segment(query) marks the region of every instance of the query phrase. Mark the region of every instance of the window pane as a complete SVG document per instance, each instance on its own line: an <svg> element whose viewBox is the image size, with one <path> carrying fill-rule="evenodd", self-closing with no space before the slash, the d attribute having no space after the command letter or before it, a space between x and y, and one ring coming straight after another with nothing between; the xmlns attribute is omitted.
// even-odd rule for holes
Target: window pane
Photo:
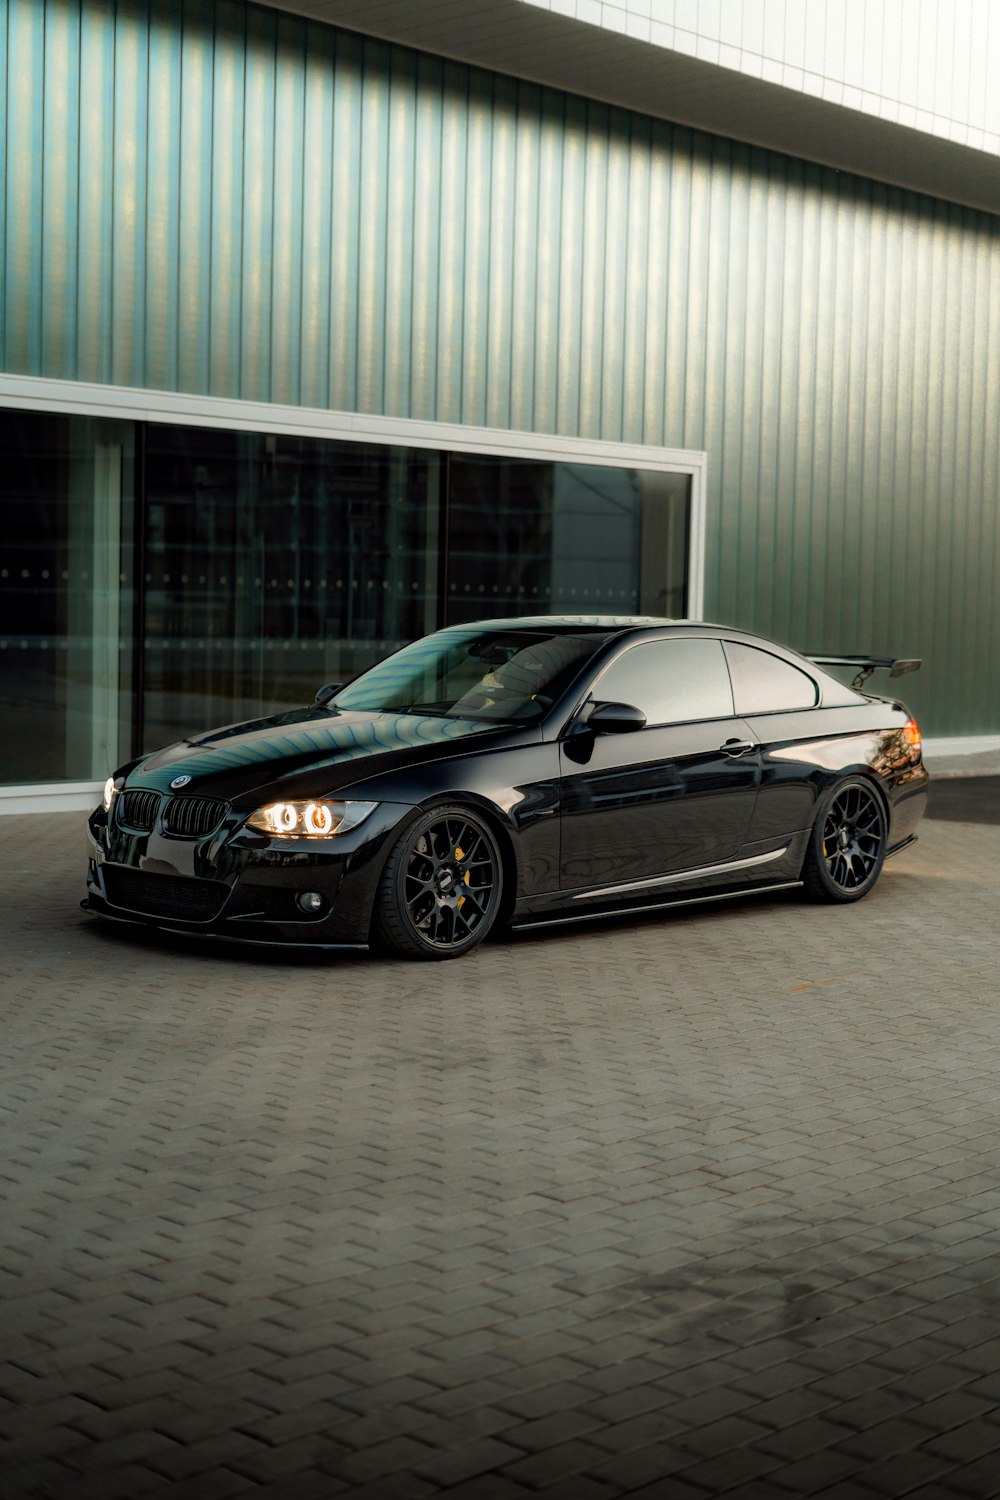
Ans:
<svg viewBox="0 0 1000 1500"><path fill-rule="evenodd" d="M562 462L452 454L449 458L449 552L447 576L447 623L535 614L644 614L682 618L686 603L690 476Z"/></svg>
<svg viewBox="0 0 1000 1500"><path fill-rule="evenodd" d="M195 729L309 703L321 682L342 681L437 625L439 526L439 460L436 454L382 446L164 427L149 427L146 469L145 658L145 745L153 746Z"/></svg>
<svg viewBox="0 0 1000 1500"><path fill-rule="evenodd" d="M377 712L424 712L450 717L492 721L529 721L539 719L569 686L606 637L600 633L574 634L570 631L508 631L498 626L482 630L456 628L416 642L373 668L335 697L334 707Z"/></svg>
<svg viewBox="0 0 1000 1500"><path fill-rule="evenodd" d="M0 474L3 526L0 548L0 692L5 732L0 739L0 780L14 785L105 777L127 754L127 651L121 641L131 635L130 574L122 556L122 475L130 468L130 427L91 419L4 410L0 412Z"/></svg>
<svg viewBox="0 0 1000 1500"><path fill-rule="evenodd" d="M727 642L726 647L732 678L736 710L739 715L811 707L818 701L815 682L805 673L767 652L742 644Z"/></svg>
<svg viewBox="0 0 1000 1500"><path fill-rule="evenodd" d="M683 639L648 642L630 648L614 661L595 686L594 695L598 700L627 703L640 708L651 725L729 717L733 715L733 697L721 642L713 639Z"/></svg>

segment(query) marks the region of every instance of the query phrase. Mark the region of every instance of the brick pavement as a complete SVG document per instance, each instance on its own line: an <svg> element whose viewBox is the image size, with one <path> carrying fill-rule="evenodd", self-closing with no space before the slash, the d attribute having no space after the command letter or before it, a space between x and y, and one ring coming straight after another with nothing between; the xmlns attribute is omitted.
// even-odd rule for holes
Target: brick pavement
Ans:
<svg viewBox="0 0 1000 1500"><path fill-rule="evenodd" d="M82 915L83 820L66 815L0 819L3 894L0 1280L0 1492L4 1499L273 1496L573 1500L909 1496L921 1500L1000 1495L1000 986L994 829L960 822L926 822L920 844L892 862L871 899L837 912L788 896L496 942L460 962L428 967L355 955L279 958L105 928Z"/></svg>

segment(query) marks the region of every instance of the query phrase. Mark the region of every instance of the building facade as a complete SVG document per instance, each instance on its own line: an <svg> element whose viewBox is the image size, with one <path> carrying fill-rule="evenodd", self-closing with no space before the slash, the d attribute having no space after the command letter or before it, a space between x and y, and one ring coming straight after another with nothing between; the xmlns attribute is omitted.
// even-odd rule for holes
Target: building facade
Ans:
<svg viewBox="0 0 1000 1500"><path fill-rule="evenodd" d="M112 766L133 752L209 725L294 705L428 628L493 614L635 612L720 619L816 652L869 651L925 658L907 696L935 741L1000 744L997 566L1000 559L1000 99L985 86L1000 33L977 36L988 7L924 5L903 55L892 43L902 4L832 0L815 7L691 0L441 0L312 0L263 6L236 0L0 0L5 189L0 209L0 676L0 799L8 808L84 806Z"/></svg>

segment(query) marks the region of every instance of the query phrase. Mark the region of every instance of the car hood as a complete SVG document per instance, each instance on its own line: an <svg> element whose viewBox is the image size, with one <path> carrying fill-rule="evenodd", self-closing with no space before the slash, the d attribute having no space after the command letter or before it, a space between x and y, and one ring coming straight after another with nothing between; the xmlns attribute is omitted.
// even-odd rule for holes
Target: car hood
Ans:
<svg viewBox="0 0 1000 1500"><path fill-rule="evenodd" d="M257 805L263 793L273 798L324 797L372 776L407 765L419 764L524 738L538 737L515 727L431 716L307 708L227 727L170 746L142 759L129 774L128 785L221 798L241 806ZM171 786L182 775L190 778L180 789Z"/></svg>

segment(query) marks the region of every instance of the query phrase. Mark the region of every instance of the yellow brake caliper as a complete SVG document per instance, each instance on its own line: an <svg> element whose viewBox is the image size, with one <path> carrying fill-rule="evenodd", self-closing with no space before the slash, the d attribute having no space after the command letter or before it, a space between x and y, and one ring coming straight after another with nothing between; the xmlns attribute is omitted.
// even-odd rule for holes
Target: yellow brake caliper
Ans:
<svg viewBox="0 0 1000 1500"><path fill-rule="evenodd" d="M458 846L455 847L455 855L456 861L460 862L465 858L464 851ZM461 910L466 898L460 895L457 902L457 908ZM470 881L470 872L466 871L463 877L464 884L469 885Z"/></svg>

